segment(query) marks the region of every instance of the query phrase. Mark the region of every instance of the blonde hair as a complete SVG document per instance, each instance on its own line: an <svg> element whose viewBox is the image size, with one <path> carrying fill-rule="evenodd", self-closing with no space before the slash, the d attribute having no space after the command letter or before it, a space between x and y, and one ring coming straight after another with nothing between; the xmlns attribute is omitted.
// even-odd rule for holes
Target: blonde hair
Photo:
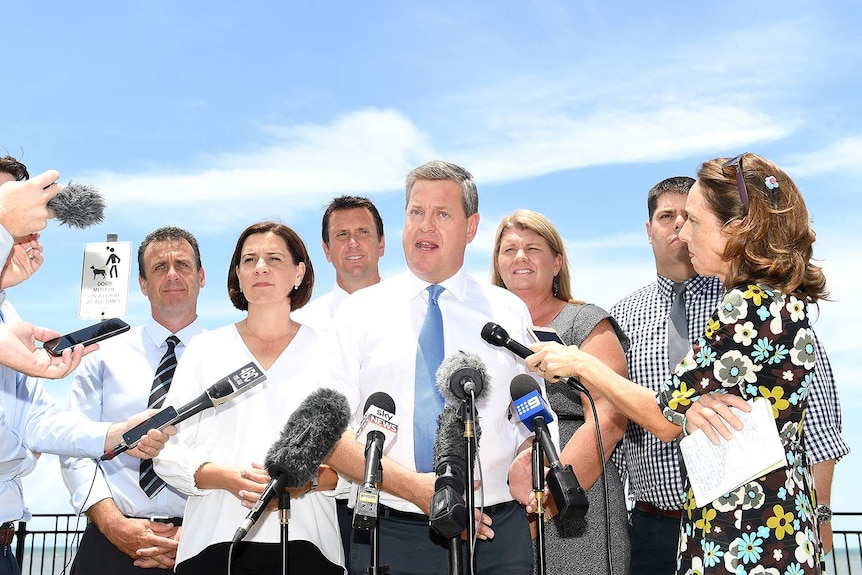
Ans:
<svg viewBox="0 0 862 575"><path fill-rule="evenodd" d="M569 302L580 303L572 298L570 275L564 241L559 233L547 217L540 213L525 209L519 209L502 219L497 228L492 260L492 276L491 280L494 285L506 288L499 269L498 258L503 235L512 228L523 230L531 230L543 237L555 255L561 256L561 267L554 280L557 288L554 294L558 299Z"/></svg>

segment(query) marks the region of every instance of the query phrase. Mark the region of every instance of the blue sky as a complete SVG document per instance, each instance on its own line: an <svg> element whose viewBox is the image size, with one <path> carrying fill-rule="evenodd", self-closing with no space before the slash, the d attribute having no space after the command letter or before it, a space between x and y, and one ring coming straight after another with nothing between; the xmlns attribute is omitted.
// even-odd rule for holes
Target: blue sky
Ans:
<svg viewBox="0 0 862 575"><path fill-rule="evenodd" d="M335 281L319 245L321 207L336 194L369 195L381 209L389 240L381 271L389 277L402 269L403 178L408 170L434 157L454 161L473 172L479 187L482 224L468 252L467 267L487 278L493 234L500 217L522 206L548 214L562 232L569 247L576 296L606 307L655 277L644 229L646 191L665 176L693 175L700 161L750 150L768 157L787 170L803 190L817 233L816 256L822 260L835 301L823 303L816 327L829 352L842 396L846 439L860 446L862 423L851 417L862 404L862 362L852 326L861 324L859 274L862 210L857 180L862 174L862 116L859 112L860 8L847 0L815 5L807 2L603 2L248 2L22 2L3 7L5 80L0 91L0 148L22 158L34 174L54 167L62 178L98 185L108 202L106 223L84 231L50 225L43 235L46 262L36 277L8 294L25 319L66 332L90 323L77 318L83 247L113 232L136 246L148 232L161 225L185 226L199 237L208 281L198 308L207 328L240 320L225 294L227 264L239 231L258 219L278 218L296 229L309 244L320 294ZM25 486L33 512L69 511L55 458L45 456ZM859 510L852 479L860 473L858 452L838 464L833 497L835 510ZM133 285L127 321L137 325L149 314L146 300ZM68 380L47 386L65 404Z"/></svg>

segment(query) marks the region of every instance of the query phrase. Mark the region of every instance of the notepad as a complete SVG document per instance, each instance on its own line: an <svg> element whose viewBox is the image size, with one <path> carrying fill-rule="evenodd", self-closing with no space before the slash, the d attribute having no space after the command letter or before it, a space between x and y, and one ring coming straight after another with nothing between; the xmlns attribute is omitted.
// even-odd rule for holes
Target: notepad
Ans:
<svg viewBox="0 0 862 575"><path fill-rule="evenodd" d="M680 441L680 447L695 498L696 506L701 507L734 490L748 482L786 465L785 454L772 411L771 403L767 398L759 397L747 402L752 405L752 411L746 412L731 408L743 424L743 429L739 431L732 429L732 439L726 440L720 436L720 445L714 445L702 430L698 429Z"/></svg>

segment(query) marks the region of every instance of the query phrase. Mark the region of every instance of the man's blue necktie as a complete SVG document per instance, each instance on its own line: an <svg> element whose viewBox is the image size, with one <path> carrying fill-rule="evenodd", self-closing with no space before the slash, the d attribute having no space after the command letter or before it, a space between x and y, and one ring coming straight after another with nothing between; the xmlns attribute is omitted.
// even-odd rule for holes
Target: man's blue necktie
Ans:
<svg viewBox="0 0 862 575"><path fill-rule="evenodd" d="M433 449L435 444L437 419L443 408L444 402L436 386L436 372L443 360L444 352L444 337L442 317L437 298L446 289L438 285L430 285L427 289L429 293L429 299L427 313L420 332L417 349L416 362L414 409L413 425L414 437L414 450L416 470L420 472L433 471Z"/></svg>

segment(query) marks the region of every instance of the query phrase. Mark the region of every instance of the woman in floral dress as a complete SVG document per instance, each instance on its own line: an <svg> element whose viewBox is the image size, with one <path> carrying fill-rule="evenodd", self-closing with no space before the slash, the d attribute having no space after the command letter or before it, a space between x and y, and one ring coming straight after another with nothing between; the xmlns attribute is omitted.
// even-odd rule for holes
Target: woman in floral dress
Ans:
<svg viewBox="0 0 862 575"><path fill-rule="evenodd" d="M821 573L812 481L804 454L802 425L815 364L814 340L808 317L808 305L828 296L822 270L811 262L814 238L804 201L792 180L774 164L754 154L743 154L731 160L717 159L703 163L686 202L687 221L680 232L698 274L718 276L729 288L702 335L668 379L657 398L648 390L623 378L577 347L535 343L527 364L547 380L578 375L583 383L596 389L633 420L667 442L700 428L717 441L716 431L728 439L730 431L725 422L739 428L740 422L731 414L728 405L749 411L746 401L760 396L769 400L786 456L786 465L697 508L691 489L687 490L678 551L677 573L793 575Z"/></svg>

